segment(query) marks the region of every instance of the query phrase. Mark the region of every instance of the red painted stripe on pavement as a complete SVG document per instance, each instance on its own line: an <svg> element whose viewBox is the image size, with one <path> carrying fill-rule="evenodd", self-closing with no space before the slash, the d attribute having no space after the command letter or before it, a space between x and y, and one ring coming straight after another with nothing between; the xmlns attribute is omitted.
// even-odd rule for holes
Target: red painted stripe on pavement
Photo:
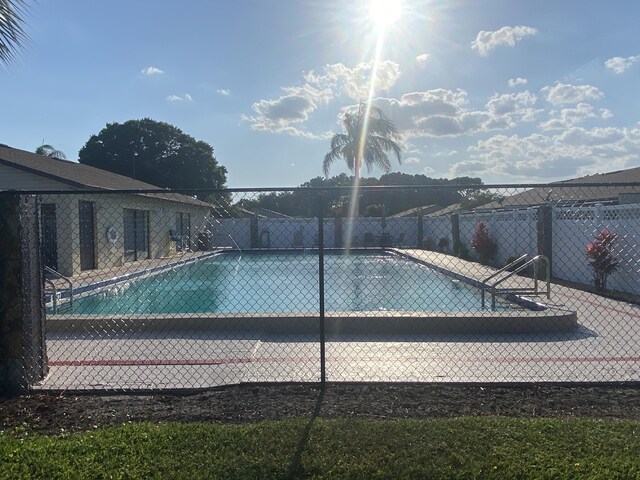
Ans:
<svg viewBox="0 0 640 480"><path fill-rule="evenodd" d="M84 360L50 361L48 366L58 366L62 367L69 366L81 367L86 366L157 366L186 365L190 366L201 365L224 365L258 363L302 363L320 360L316 357L300 358L277 358L242 358L220 359L110 359ZM451 357L434 359L436 361L443 361L459 363L489 362L502 363L579 363L612 362L640 362L640 357L619 357L612 356L608 357L534 357L530 358L506 357L489 358L485 357L469 357L457 359ZM402 363L425 363L425 358L404 358ZM388 359L370 359L356 358L358 362L367 361L375 362L382 361L388 361ZM327 360L336 362L341 360L328 358Z"/></svg>
<svg viewBox="0 0 640 480"><path fill-rule="evenodd" d="M625 310L607 305L601 302L597 302L588 300L583 298L576 295L570 295L572 296L580 301L580 302L587 303L594 306L602 308L608 311L612 311L631 317L636 318L640 318L640 314L633 313ZM630 308L637 309L631 305L630 305Z"/></svg>

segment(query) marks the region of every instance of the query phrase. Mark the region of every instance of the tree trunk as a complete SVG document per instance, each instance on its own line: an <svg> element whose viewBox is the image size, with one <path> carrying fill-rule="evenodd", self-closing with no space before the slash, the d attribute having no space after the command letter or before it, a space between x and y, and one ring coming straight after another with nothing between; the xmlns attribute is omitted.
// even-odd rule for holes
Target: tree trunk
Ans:
<svg viewBox="0 0 640 480"><path fill-rule="evenodd" d="M359 217L359 195L360 173L360 159L356 158L354 162L354 181L352 195L352 206L351 211L353 217Z"/></svg>

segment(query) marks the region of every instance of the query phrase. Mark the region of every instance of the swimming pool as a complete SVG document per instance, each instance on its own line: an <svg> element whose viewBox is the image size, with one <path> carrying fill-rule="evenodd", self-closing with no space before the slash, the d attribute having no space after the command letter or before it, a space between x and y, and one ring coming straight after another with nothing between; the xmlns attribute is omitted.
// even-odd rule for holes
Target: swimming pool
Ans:
<svg viewBox="0 0 640 480"><path fill-rule="evenodd" d="M167 314L288 314L293 313L308 314L317 313L319 309L318 256L313 254L273 252L265 253L255 252L242 254L227 252L207 259L141 279L122 284L118 284L75 300L72 309L61 308L60 313L86 315ZM416 262L393 254L379 252L352 252L348 255L338 252L325 253L325 311L331 312L476 312L481 310L479 291ZM510 310L512 306L506 303L499 306L500 310Z"/></svg>

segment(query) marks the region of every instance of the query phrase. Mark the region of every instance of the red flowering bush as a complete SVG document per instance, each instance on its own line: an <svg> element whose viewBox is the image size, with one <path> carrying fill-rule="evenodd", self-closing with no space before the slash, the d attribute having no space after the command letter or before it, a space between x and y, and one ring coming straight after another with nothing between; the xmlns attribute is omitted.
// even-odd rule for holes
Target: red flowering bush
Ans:
<svg viewBox="0 0 640 480"><path fill-rule="evenodd" d="M471 247L477 254L481 263L484 264L489 264L497 256L498 245L494 238L490 236L484 223L479 223L476 227L474 234L471 241Z"/></svg>
<svg viewBox="0 0 640 480"><path fill-rule="evenodd" d="M608 275L612 273L617 269L619 262L613 255L611 251L617 235L611 233L607 228L598 234L592 242L587 244L585 254L589 259L590 265L594 273L594 284L597 290L602 291L606 290L607 279Z"/></svg>

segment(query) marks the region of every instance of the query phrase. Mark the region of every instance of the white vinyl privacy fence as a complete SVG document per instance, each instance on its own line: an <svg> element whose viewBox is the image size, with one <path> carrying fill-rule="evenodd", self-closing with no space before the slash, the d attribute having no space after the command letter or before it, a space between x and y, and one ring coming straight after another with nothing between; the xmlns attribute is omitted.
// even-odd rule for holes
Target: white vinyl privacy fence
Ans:
<svg viewBox="0 0 640 480"><path fill-rule="evenodd" d="M617 270L609 276L608 288L625 292L640 294L640 204L584 207L553 208L553 254L554 264L553 271L554 277L579 283L592 284L593 274L585 254L587 244L593 242L594 238L604 230L608 230L617 236L611 252L619 262Z"/></svg>
<svg viewBox="0 0 640 480"><path fill-rule="evenodd" d="M501 265L507 264L510 257L518 257L524 254L536 255L537 251L537 213L535 209L524 209L522 210L511 210L477 214L463 214L459 215L460 231L460 242L466 246L471 251L471 241L478 224L483 222L498 245L496 264Z"/></svg>
<svg viewBox="0 0 640 480"><path fill-rule="evenodd" d="M551 253L554 278L589 285L593 284L593 272L585 255L586 247L598 234L607 229L617 236L612 252L619 262L619 267L609 278L609 289L640 294L640 203L630 205L552 207L552 222ZM352 247L392 246L397 247L427 247L451 252L455 242L452 216L431 217L425 216L422 220L422 232L419 217L390 218L372 217L324 219L324 246L328 248L345 246L348 238ZM313 248L318 246L318 218L226 218L212 220L212 242L214 246L246 249L255 248L285 249L290 248ZM472 212L459 214L459 241L474 258L471 242L478 224L484 223L489 233L497 241L498 249L495 264L501 266L507 264L510 258L525 254L536 255L538 251L538 210L533 208L488 212Z"/></svg>

